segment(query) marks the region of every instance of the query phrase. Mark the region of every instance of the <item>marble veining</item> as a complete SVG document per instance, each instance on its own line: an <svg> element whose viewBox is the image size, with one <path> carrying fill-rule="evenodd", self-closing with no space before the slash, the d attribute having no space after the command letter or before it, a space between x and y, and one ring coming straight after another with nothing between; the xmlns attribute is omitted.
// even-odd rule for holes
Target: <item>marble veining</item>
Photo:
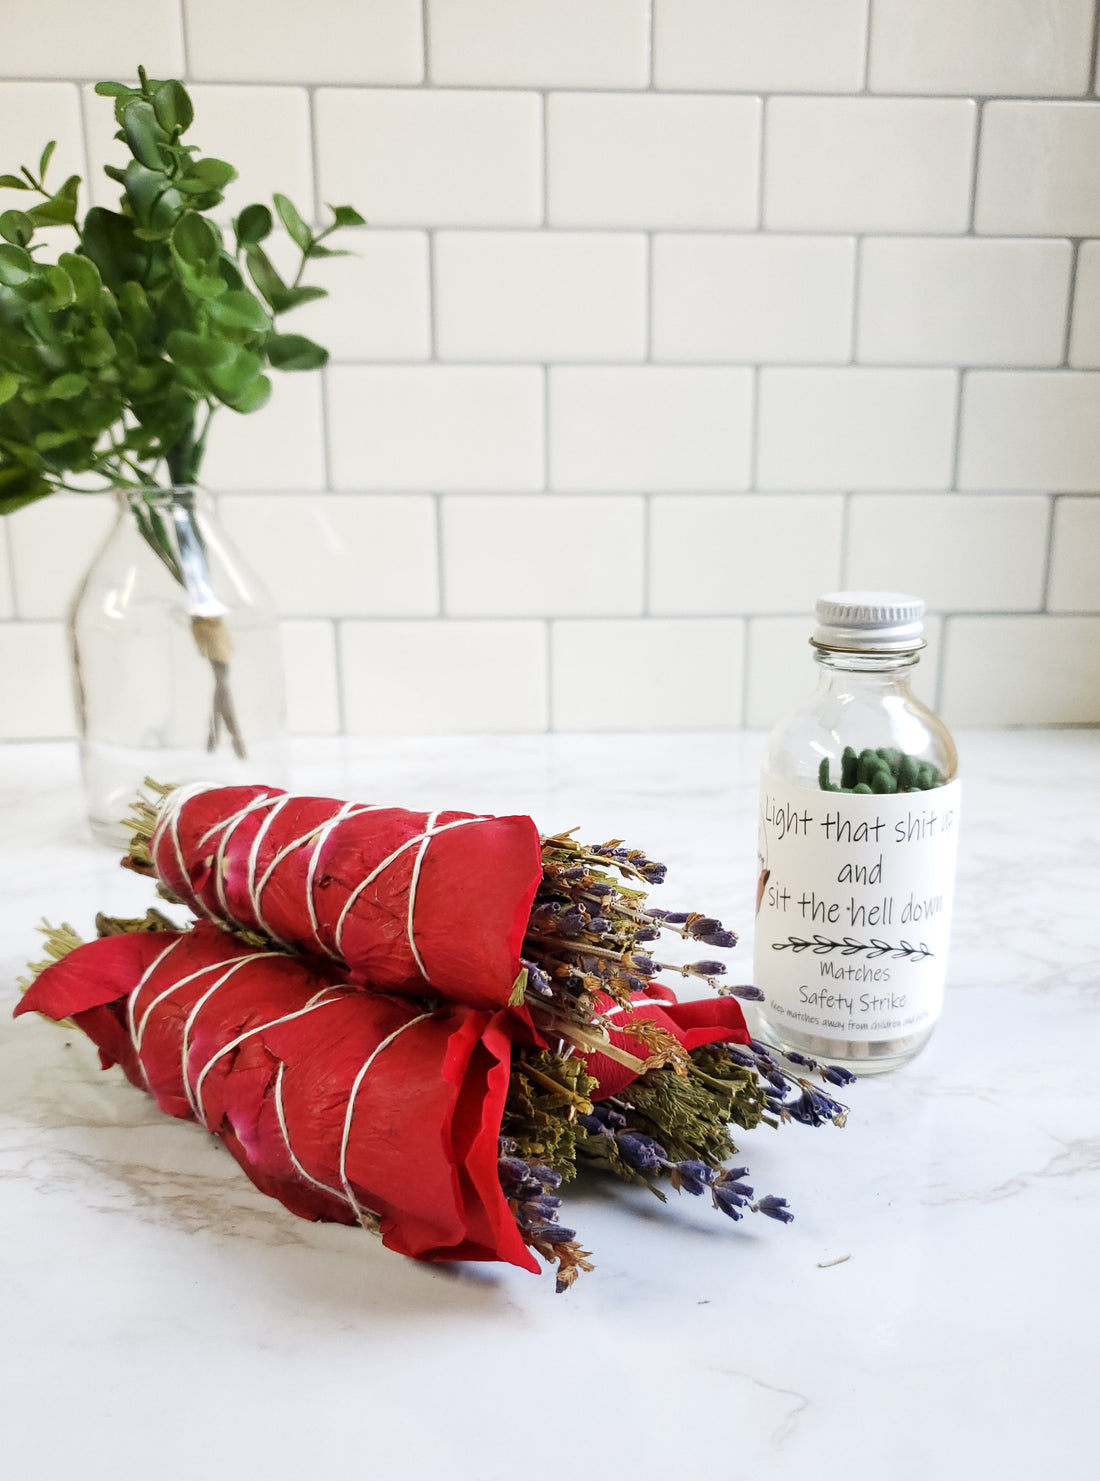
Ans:
<svg viewBox="0 0 1100 1481"><path fill-rule="evenodd" d="M569 1190L569 1219L595 1254L598 1270L561 1299L547 1279L482 1267L424 1267L397 1258L357 1230L302 1223L256 1192L208 1134L162 1116L75 1033L8 1017L41 915L90 933L95 910L142 912L150 891L83 834L74 750L66 744L5 746L0 804L0 1208L0 1448L6 1473L24 1478L191 1478L209 1471L277 1479L367 1470L394 1480L549 1481L577 1471L640 1481L694 1473L721 1481L837 1473L858 1480L1092 1474L1100 1294L1100 1108L1092 1050L1100 982L1100 732L963 734L963 826L947 1011L926 1053L902 1072L853 1086L848 1128L762 1130L741 1139L756 1188L789 1196L797 1222L730 1224L698 1200L658 1203L637 1190L594 1185ZM579 824L588 836L628 836L671 866L663 904L702 904L744 931L730 973L750 979L758 738L741 734L298 742L296 787L410 804L530 811L547 830Z"/></svg>

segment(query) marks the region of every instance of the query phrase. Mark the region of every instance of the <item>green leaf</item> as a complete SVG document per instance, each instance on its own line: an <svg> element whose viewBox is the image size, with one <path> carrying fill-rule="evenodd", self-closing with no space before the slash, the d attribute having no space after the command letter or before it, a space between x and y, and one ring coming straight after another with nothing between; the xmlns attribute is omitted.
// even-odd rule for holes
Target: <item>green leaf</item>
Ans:
<svg viewBox="0 0 1100 1481"><path fill-rule="evenodd" d="M20 382L18 377L13 372L7 371L0 371L0 405L11 399L19 389Z"/></svg>
<svg viewBox="0 0 1100 1481"><path fill-rule="evenodd" d="M254 283L267 302L274 307L276 294L288 292L287 286L261 247L250 247L246 253L246 263Z"/></svg>
<svg viewBox="0 0 1100 1481"><path fill-rule="evenodd" d="M56 147L56 140L47 143L40 158L39 169L39 180L43 180L48 166Z"/></svg>
<svg viewBox="0 0 1100 1481"><path fill-rule="evenodd" d="M60 254L57 265L64 270L72 283L76 302L79 307L86 310L93 308L98 298L102 285L102 281L95 264L87 257L68 252Z"/></svg>
<svg viewBox="0 0 1100 1481"><path fill-rule="evenodd" d="M101 325L96 324L90 327L80 341L77 350L77 357L82 365L94 368L107 364L115 358L115 344L109 332Z"/></svg>
<svg viewBox="0 0 1100 1481"><path fill-rule="evenodd" d="M85 376L77 372L67 372L54 380L48 389L48 398L55 400L70 400L86 391L88 387L88 382Z"/></svg>
<svg viewBox="0 0 1100 1481"><path fill-rule="evenodd" d="M365 218L353 207L349 205L331 206L327 207L333 213L334 225L338 227L357 226L363 226L367 224Z"/></svg>
<svg viewBox="0 0 1100 1481"><path fill-rule="evenodd" d="M236 347L234 355L222 365L210 368L207 372L206 379L220 399L227 401L239 397L251 383L261 377L262 365L260 357L253 352L242 347Z"/></svg>
<svg viewBox="0 0 1100 1481"><path fill-rule="evenodd" d="M234 223L237 241L240 246L254 246L267 237L271 232L273 223L271 213L267 207L261 204L251 204L244 209Z"/></svg>
<svg viewBox="0 0 1100 1481"><path fill-rule="evenodd" d="M80 439L81 434L75 428L65 428L41 432L34 439L34 446L41 451L51 451L65 446Z"/></svg>
<svg viewBox="0 0 1100 1481"><path fill-rule="evenodd" d="M290 200L284 195L277 193L272 197L278 214L288 233L298 246L304 251L309 247L312 241L312 233Z"/></svg>
<svg viewBox="0 0 1100 1481"><path fill-rule="evenodd" d="M311 370L323 366L328 360L328 351L305 336L292 334L284 335L275 334L268 337L263 347L273 368L285 370Z"/></svg>
<svg viewBox="0 0 1100 1481"><path fill-rule="evenodd" d="M76 297L73 282L63 268L58 265L52 265L46 270L47 303L50 310L57 311L73 305Z"/></svg>
<svg viewBox="0 0 1100 1481"><path fill-rule="evenodd" d="M197 212L188 210L180 217L171 233L171 244L174 255L191 267L205 266L216 256L221 246L220 239L212 224Z"/></svg>
<svg viewBox="0 0 1100 1481"><path fill-rule="evenodd" d="M71 176L51 198L32 207L28 213L35 225L75 225L80 176Z"/></svg>
<svg viewBox="0 0 1100 1481"><path fill-rule="evenodd" d="M240 328L259 332L271 328L271 319L257 298L247 290L228 290L219 297L210 301L206 306L211 318L216 322L231 328Z"/></svg>
<svg viewBox="0 0 1100 1481"><path fill-rule="evenodd" d="M287 287L273 293L271 301L275 313L283 313L302 305L328 296L328 290L316 285L302 285L294 288Z"/></svg>
<svg viewBox="0 0 1100 1481"><path fill-rule="evenodd" d="M0 214L0 235L7 241L21 247L25 247L33 237L34 224L29 214L16 210L9 210Z"/></svg>
<svg viewBox="0 0 1100 1481"><path fill-rule="evenodd" d="M270 398L272 387L268 377L262 375L250 382L241 395L227 402L234 411L243 414L249 414L261 409Z"/></svg>
<svg viewBox="0 0 1100 1481"><path fill-rule="evenodd" d="M125 96L135 91L127 85L111 81L101 81L95 84L94 91L98 96L115 97Z"/></svg>
<svg viewBox="0 0 1100 1481"><path fill-rule="evenodd" d="M0 175L0 188L5 188L16 189L25 191L31 189L30 185L24 180L17 176L10 174Z"/></svg>
<svg viewBox="0 0 1100 1481"><path fill-rule="evenodd" d="M183 193L196 195L221 192L237 175L237 171L229 164L221 160L210 157L193 160L185 174L175 182L177 188Z"/></svg>
<svg viewBox="0 0 1100 1481"><path fill-rule="evenodd" d="M153 100L153 107L156 119L163 129L169 133L176 131L185 132L193 121L193 107L187 91L177 79L164 81L156 90Z"/></svg>
<svg viewBox="0 0 1100 1481"><path fill-rule="evenodd" d="M36 277L36 269L34 261L22 247L14 245L2 245L0 249L0 284L16 289Z"/></svg>
<svg viewBox="0 0 1100 1481"><path fill-rule="evenodd" d="M139 280L145 275L147 260L146 249L134 238L132 222L126 217L99 207L92 207L85 216L82 234L82 251L98 268L104 283L112 287L129 279Z"/></svg>
<svg viewBox="0 0 1100 1481"><path fill-rule="evenodd" d="M21 468L19 472L27 487L26 491L17 493L7 493L0 491L0 515L8 515L52 493L53 487L38 474L30 474Z"/></svg>
<svg viewBox="0 0 1100 1481"><path fill-rule="evenodd" d="M226 341L178 329L170 332L167 337L168 352L174 361L189 368L210 369L226 363L235 353L236 346Z"/></svg>
<svg viewBox="0 0 1100 1481"><path fill-rule="evenodd" d="M152 104L142 99L136 99L126 105L123 116L123 130L126 142L135 158L149 168L163 172L165 168L165 159L160 146L167 142L167 137L157 120Z"/></svg>
<svg viewBox="0 0 1100 1481"><path fill-rule="evenodd" d="M334 249L326 247L318 243L312 243L306 253L307 257L314 259L331 258L355 255L346 249Z"/></svg>

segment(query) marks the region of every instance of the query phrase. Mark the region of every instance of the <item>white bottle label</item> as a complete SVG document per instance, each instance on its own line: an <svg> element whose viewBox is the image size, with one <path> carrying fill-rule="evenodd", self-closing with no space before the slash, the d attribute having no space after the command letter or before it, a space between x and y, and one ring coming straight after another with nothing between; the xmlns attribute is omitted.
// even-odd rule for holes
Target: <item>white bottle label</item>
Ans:
<svg viewBox="0 0 1100 1481"><path fill-rule="evenodd" d="M931 1026L940 1013L946 969L960 802L960 781L922 792L870 795L820 791L778 780L764 773L761 784L755 960L755 982L765 995L764 1011L780 1029L784 1024L821 1038L869 1042L904 1037Z"/></svg>

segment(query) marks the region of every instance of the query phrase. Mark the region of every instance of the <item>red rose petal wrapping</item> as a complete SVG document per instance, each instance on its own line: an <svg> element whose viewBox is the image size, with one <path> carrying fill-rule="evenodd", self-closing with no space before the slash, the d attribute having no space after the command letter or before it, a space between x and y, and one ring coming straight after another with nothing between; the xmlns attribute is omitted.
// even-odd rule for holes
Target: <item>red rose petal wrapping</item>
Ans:
<svg viewBox="0 0 1100 1481"><path fill-rule="evenodd" d="M424 813L291 795L272 787L191 788L169 796L149 849L159 879L200 914L262 933L295 949L344 961L351 982L384 991L438 996L487 1010L506 1006L520 969L519 954L542 869L538 830L530 817L483 817L457 812Z"/></svg>
<svg viewBox="0 0 1100 1481"><path fill-rule="evenodd" d="M136 933L90 942L43 971L14 1011L73 1018L99 1047L104 1066L115 1062L169 1114L199 1119L222 1140L257 1187L303 1217L355 1223L356 1207L379 1215L384 1243L401 1253L425 1260L504 1260L535 1272L539 1267L520 1236L498 1182L497 1143L510 1071L512 1040L500 1015L453 1005L431 1012L404 999L335 986L300 960L242 945L207 922L187 932Z"/></svg>
<svg viewBox="0 0 1100 1481"><path fill-rule="evenodd" d="M642 1017L652 1020L670 1032L688 1051L716 1042L748 1043L751 1037L740 1005L731 997L704 999L680 1002L664 984L653 984L660 993L659 1000L651 992L637 995L629 1008L620 1008L608 996L598 1000L598 1010L627 1024L630 1017ZM586 1056L587 1069L598 1081L592 1099L601 1100L617 1094L638 1077L638 1072L603 1054L595 1053ZM611 1027L609 1036L613 1044L644 1061L650 1051L644 1042L630 1035L628 1029Z"/></svg>

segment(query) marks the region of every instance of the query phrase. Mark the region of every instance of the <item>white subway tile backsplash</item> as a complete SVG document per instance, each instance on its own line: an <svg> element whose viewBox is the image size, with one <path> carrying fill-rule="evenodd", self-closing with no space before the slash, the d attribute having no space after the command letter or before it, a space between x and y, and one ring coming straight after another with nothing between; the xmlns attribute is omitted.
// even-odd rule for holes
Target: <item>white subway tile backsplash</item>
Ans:
<svg viewBox="0 0 1100 1481"><path fill-rule="evenodd" d="M654 70L656 86L663 88L783 92L858 92L863 85L868 0L780 0L654 0Z"/></svg>
<svg viewBox="0 0 1100 1481"><path fill-rule="evenodd" d="M636 496L566 495L490 496L445 498L442 511L443 587L447 616L594 616L641 613L643 604L643 500Z"/></svg>
<svg viewBox="0 0 1100 1481"><path fill-rule="evenodd" d="M856 496L850 502L845 583L853 589L914 591L922 596L930 609L945 611L1035 610L1042 606L1050 509L1046 497L1021 495L899 494Z"/></svg>
<svg viewBox="0 0 1100 1481"><path fill-rule="evenodd" d="M244 550L285 616L395 616L434 615L438 610L435 503L429 495L311 495L223 495L219 507L230 534Z"/></svg>
<svg viewBox="0 0 1100 1481"><path fill-rule="evenodd" d="M342 622L340 632L347 732L354 735L383 735L541 731L546 728L548 712L547 637L545 623L533 621L497 622L458 621L382 622Z"/></svg>
<svg viewBox="0 0 1100 1481"><path fill-rule="evenodd" d="M328 289L330 297L301 306L279 324L288 331L306 334L328 348L334 361L406 361L427 359L431 352L431 314L427 233L418 231L350 229L340 231L337 241L350 255L310 263L307 281ZM291 261L286 265L292 276L297 267Z"/></svg>
<svg viewBox="0 0 1100 1481"><path fill-rule="evenodd" d="M853 238L752 235L669 234L653 237L653 357L657 360L689 361L812 362L846 361L850 352L855 244Z"/></svg>
<svg viewBox="0 0 1100 1481"><path fill-rule="evenodd" d="M19 622L0 624L0 739L43 739L73 736L75 727L67 636L62 622Z"/></svg>
<svg viewBox="0 0 1100 1481"><path fill-rule="evenodd" d="M1046 606L1052 611L1100 612L1100 497L1063 497L1055 502L1049 587Z"/></svg>
<svg viewBox="0 0 1100 1481"><path fill-rule="evenodd" d="M115 207L119 192L99 166L128 156L90 79L127 76L140 59L155 76L183 75L196 101L195 142L241 170L217 219L280 190L310 218L346 201L369 219L335 241L353 254L314 263L305 277L332 293L284 320L332 352L324 374L275 375L272 404L255 417L218 413L202 478L283 611L291 727L305 733L719 727L770 721L812 685L805 613L818 591L844 583L916 587L934 609L915 691L936 702L939 627L950 621L948 701L969 719L1077 720L1096 713L1100 611L1100 100L1090 90L1094 0L460 0L317 0L308 14L286 0L150 0L140 8L58 2L26 11L0 48L0 174L36 162L47 139L59 139L51 180L92 173L81 200ZM18 733L63 734L72 729L62 615L112 512L110 499L63 494L0 521L0 692L19 695ZM615 687L590 684L594 657L641 652L660 674L660 702L621 715ZM268 243L281 272L297 272L297 249L279 229ZM0 191L0 212L31 203L11 188ZM1015 686L1020 654L1041 671ZM50 230L46 254L70 243Z"/></svg>
<svg viewBox="0 0 1100 1481"><path fill-rule="evenodd" d="M316 130L321 195L325 201L354 204L372 225L510 226L539 224L542 213L541 152L541 100L536 93L447 90L321 89L315 94Z"/></svg>
<svg viewBox="0 0 1100 1481"><path fill-rule="evenodd" d="M871 238L862 244L857 355L861 361L900 364L959 364L1049 366L1061 364L1065 334L1072 250L1068 241L892 238Z"/></svg>
<svg viewBox="0 0 1100 1481"><path fill-rule="evenodd" d="M949 725L1024 725L1037 723L1100 723L1100 617L1035 615L1013 616L952 617L947 623L941 708Z"/></svg>
<svg viewBox="0 0 1100 1481"><path fill-rule="evenodd" d="M750 370L733 368L585 368L559 367L550 370L550 460L552 488L569 491L728 490L748 487L752 405L752 376Z"/></svg>
<svg viewBox="0 0 1100 1481"><path fill-rule="evenodd" d="M985 104L978 164L975 228L979 233L1078 235L1100 234L1100 108L1091 103L1012 101L995 101Z"/></svg>
<svg viewBox="0 0 1100 1481"><path fill-rule="evenodd" d="M815 687L818 672L809 642L814 623L811 615L790 617L770 616L755 617L748 623L745 725L753 728L768 729L809 699ZM924 633L927 645L911 674L911 690L926 705L935 708L941 648L942 618L931 614L925 618Z"/></svg>
<svg viewBox="0 0 1100 1481"><path fill-rule="evenodd" d="M768 368L760 373L758 486L769 489L946 489L951 482L957 373L946 370Z"/></svg>
<svg viewBox="0 0 1100 1481"><path fill-rule="evenodd" d="M421 0L311 0L307 19L298 0L235 0L227 5L221 0L183 0L187 18L188 57L192 74L202 81L345 83L418 83L424 74Z"/></svg>
<svg viewBox="0 0 1100 1481"><path fill-rule="evenodd" d="M642 360L646 350L646 242L642 234L551 232L441 232L436 236L434 258L438 354L443 360L538 360Z"/></svg>
<svg viewBox="0 0 1100 1481"><path fill-rule="evenodd" d="M273 392L267 406L257 413L242 415L220 407L212 422L201 481L211 489L223 491L320 489L325 485L325 460L321 378L318 374L301 372L272 375Z"/></svg>
<svg viewBox="0 0 1100 1481"><path fill-rule="evenodd" d="M93 7L81 0L50 0L49 4L24 6L4 16L5 39L0 69L5 76L46 78L56 76L137 82L136 68L140 61L152 77L180 76L183 65L180 0L144 0L137 6L130 0L97 0Z"/></svg>
<svg viewBox="0 0 1100 1481"><path fill-rule="evenodd" d="M774 97L768 101L765 131L764 218L768 230L953 232L965 230L968 220L976 106L970 99Z"/></svg>
<svg viewBox="0 0 1100 1481"><path fill-rule="evenodd" d="M841 498L811 494L654 497L651 510L649 610L656 615L749 614L756 612L788 612L805 606L818 591L836 589L840 578L843 507Z"/></svg>
<svg viewBox="0 0 1100 1481"><path fill-rule="evenodd" d="M535 367L386 367L334 366L327 374L332 479L335 488L368 490L523 491L543 486L543 373Z"/></svg>
<svg viewBox="0 0 1100 1481"><path fill-rule="evenodd" d="M682 96L673 94L637 96L602 93L552 93L547 102L547 162L549 221L555 226L752 228L758 219L757 186L761 107L757 98Z"/></svg>
<svg viewBox="0 0 1100 1481"><path fill-rule="evenodd" d="M427 0L432 82L439 84L484 85L490 86L638 88L647 86L649 69L649 0L533 0Z"/></svg>
<svg viewBox="0 0 1100 1481"><path fill-rule="evenodd" d="M1068 360L1072 367L1085 369L1100 369L1100 241L1084 241L1079 246L1073 303Z"/></svg>
<svg viewBox="0 0 1100 1481"><path fill-rule="evenodd" d="M869 86L875 92L1013 94L1051 95L1081 93L1089 87L1094 0L921 0L874 0L869 76Z"/></svg>
<svg viewBox="0 0 1100 1481"><path fill-rule="evenodd" d="M678 731L734 728L741 724L744 622L738 619L686 619L558 621L551 624L551 668L552 728L563 731ZM593 684L592 672L602 661L613 667L624 655L633 654L648 672L660 675L659 699L644 701L616 684Z"/></svg>
<svg viewBox="0 0 1100 1481"><path fill-rule="evenodd" d="M292 735L332 735L340 732L339 687L335 630L332 622L324 620L284 620L280 624L287 703L287 726Z"/></svg>
<svg viewBox="0 0 1100 1481"><path fill-rule="evenodd" d="M79 89L69 82L0 82L0 174L18 175L23 165L37 175L41 155L46 144L53 139L57 147L48 168L47 186L60 186L71 174L87 177ZM26 210L36 199L30 193L0 187L0 210ZM85 209L88 203L86 188L81 186L81 206ZM109 100L102 100L109 112Z"/></svg>
<svg viewBox="0 0 1100 1481"><path fill-rule="evenodd" d="M1100 374L1071 371L973 371L964 376L960 434L959 487L966 489L1028 489L1091 493L1100 489Z"/></svg>
<svg viewBox="0 0 1100 1481"><path fill-rule="evenodd" d="M22 509L5 519L11 545L15 609L19 617L37 619L64 618L87 569L116 520L114 499L108 494L71 494L57 493Z"/></svg>

